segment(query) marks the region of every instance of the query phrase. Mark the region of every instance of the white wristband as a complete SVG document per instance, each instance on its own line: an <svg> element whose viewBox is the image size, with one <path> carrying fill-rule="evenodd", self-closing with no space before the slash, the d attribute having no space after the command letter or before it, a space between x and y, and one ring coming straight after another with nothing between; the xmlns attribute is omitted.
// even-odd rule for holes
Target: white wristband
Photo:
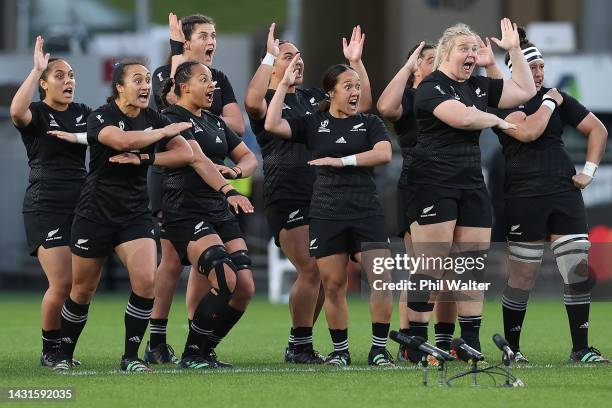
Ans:
<svg viewBox="0 0 612 408"><path fill-rule="evenodd" d="M594 178L595 173L598 167L598 165L592 162L587 161L584 166L582 173L591 177L592 178Z"/></svg>
<svg viewBox="0 0 612 408"><path fill-rule="evenodd" d="M261 63L266 65L273 66L275 62L276 58L274 55L268 52L263 59Z"/></svg>
<svg viewBox="0 0 612 408"><path fill-rule="evenodd" d="M88 145L87 137L87 133L83 132L81 133L75 133L76 139L76 143L87 145Z"/></svg>
<svg viewBox="0 0 612 408"><path fill-rule="evenodd" d="M545 99L542 103L541 105L547 107L553 111L555 110L556 106L555 102L551 101L553 100Z"/></svg>
<svg viewBox="0 0 612 408"><path fill-rule="evenodd" d="M349 155L351 156L346 156L341 158L341 159L343 166L356 166L357 164L357 162L356 155Z"/></svg>

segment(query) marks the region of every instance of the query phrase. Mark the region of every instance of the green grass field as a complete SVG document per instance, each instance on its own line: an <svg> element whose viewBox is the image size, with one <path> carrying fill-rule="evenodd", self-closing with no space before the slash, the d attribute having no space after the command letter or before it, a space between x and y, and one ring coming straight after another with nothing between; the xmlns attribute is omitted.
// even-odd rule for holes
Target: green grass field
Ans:
<svg viewBox="0 0 612 408"><path fill-rule="evenodd" d="M254 302L241 322L218 349L220 358L235 364L234 370L187 372L165 366L152 374L124 374L117 369L123 345L123 316L127 295L99 295L90 308L88 323L80 339L75 356L84 362L81 367L68 374L54 373L38 365L40 345L39 312L40 295L0 293L0 307L2 311L0 387L74 387L76 397L75 406L115 407L126 406L148 407L287 406L363 406L376 407L395 403L410 406L424 406L429 403L458 406L591 407L609 406L612 399L612 366L575 366L567 363L570 342L564 308L561 303L532 303L528 312L521 348L533 363L529 366L514 369L513 373L527 384L526 388L497 389L483 376L480 387L471 387L468 379L451 388L421 385L421 372L412 367L396 369L371 369L367 366L370 332L367 303L358 299L350 301L351 319L349 333L353 366L347 369L298 367L282 364L289 323L287 305L270 305L263 298ZM592 304L590 341L608 356L612 355L610 312L610 303ZM482 331L483 349L490 362L497 362L501 355L490 340L493 333L502 331L500 304L490 302L486 307ZM177 298L170 318L168 340L180 354L187 328L183 298ZM315 347L325 353L330 352L330 341L325 322L321 320L315 330ZM8 403L4 402L0 406L37 406L62 403ZM449 368L450 375L465 367L464 363L453 363ZM430 370L430 384L437 384L437 373ZM390 343L394 355L398 346Z"/></svg>

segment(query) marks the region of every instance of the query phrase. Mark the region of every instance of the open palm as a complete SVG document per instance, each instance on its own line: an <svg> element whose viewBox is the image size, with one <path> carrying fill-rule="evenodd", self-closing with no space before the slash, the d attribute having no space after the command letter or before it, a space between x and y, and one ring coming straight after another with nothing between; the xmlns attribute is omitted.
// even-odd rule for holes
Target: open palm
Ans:
<svg viewBox="0 0 612 408"><path fill-rule="evenodd" d="M513 48L518 48L520 44L520 38L518 32L517 25L512 23L509 18L503 18L500 22L502 36L501 40L494 37L491 38L499 47L507 51Z"/></svg>

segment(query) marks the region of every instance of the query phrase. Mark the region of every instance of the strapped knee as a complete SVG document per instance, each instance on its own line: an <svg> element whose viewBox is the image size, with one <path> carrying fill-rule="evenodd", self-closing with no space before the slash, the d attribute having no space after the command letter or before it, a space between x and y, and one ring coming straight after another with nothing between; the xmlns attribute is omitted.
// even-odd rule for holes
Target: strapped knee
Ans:
<svg viewBox="0 0 612 408"><path fill-rule="evenodd" d="M239 250L234 252L229 255L231 260L235 266L237 270L250 269L252 262L247 250Z"/></svg>
<svg viewBox="0 0 612 408"><path fill-rule="evenodd" d="M434 308L434 303L430 301L432 291L432 287L436 287L438 280L430 276L423 274L417 273L410 276L410 281L414 283L414 289L408 293L408 299L407 304L408 308L418 312L431 312Z"/></svg>
<svg viewBox="0 0 612 408"><path fill-rule="evenodd" d="M198 271L208 277L210 273L214 269L219 289L219 295L224 296L231 296L233 289L230 289L225 278L225 265L228 265L236 273L236 268L231 260L229 255L223 245L213 245L205 250L200 257L198 261Z"/></svg>
<svg viewBox="0 0 612 408"><path fill-rule="evenodd" d="M508 241L509 259L519 262L530 263L541 263L543 258L544 250L544 243L532 243L520 242Z"/></svg>
<svg viewBox="0 0 612 408"><path fill-rule="evenodd" d="M588 267L588 251L591 245L586 234L574 234L563 236L552 243L551 248L554 254L559 271L566 285L580 287L585 285L585 282L589 281L592 275Z"/></svg>

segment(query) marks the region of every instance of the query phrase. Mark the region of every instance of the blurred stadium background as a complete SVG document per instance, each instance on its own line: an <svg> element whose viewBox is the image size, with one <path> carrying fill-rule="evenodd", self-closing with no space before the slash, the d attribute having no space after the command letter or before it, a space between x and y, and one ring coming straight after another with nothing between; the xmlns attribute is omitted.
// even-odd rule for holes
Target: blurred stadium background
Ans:
<svg viewBox="0 0 612 408"><path fill-rule="evenodd" d="M605 0L337 0L173 0L3 0L0 4L0 174L0 290L39 290L47 285L37 260L27 254L21 209L28 171L26 154L18 133L12 126L8 113L12 96L31 68L33 41L38 34L45 36L45 51L66 56L77 73L77 101L96 107L102 104L107 94L112 64L121 57L134 56L147 58L151 70L164 63L169 54L167 16L172 11L181 17L193 13L207 14L215 18L218 37L214 66L224 71L231 81L241 107L247 85L258 63L269 24L276 21L278 37L295 42L302 51L305 62L305 84L318 87L323 69L342 60L340 39L359 23L367 35L363 59L371 79L375 101L404 60L409 49L422 39L435 42L444 28L458 21L467 23L483 36L499 36L499 18L506 16L527 28L529 37L542 51L546 60L546 86L557 87L576 97L602 120L608 129L612 129L612 33L609 17L612 13L612 2ZM258 294L270 293L273 300L281 300L292 277L281 273L287 266L279 252L270 247L270 235L263 213L261 165L258 172L245 187L258 211L243 220L254 265ZM593 241L612 243L612 155L608 149L594 183L584 192ZM503 224L502 195L503 158L496 135L488 130L480 137L487 179L496 208L496 226ZM401 165L401 157L396 145L392 164L376 171L390 233L394 236L396 228L395 188ZM127 275L116 262L109 262L100 290L112 291L128 286ZM586 138L568 129L565 141L577 166L581 169L585 160ZM249 128L243 139L259 156L259 148ZM547 272L558 297L560 280L552 270ZM494 228L494 242L505 240L499 229ZM611 272L604 253L603 265ZM503 56L500 52L497 56L501 64Z"/></svg>

